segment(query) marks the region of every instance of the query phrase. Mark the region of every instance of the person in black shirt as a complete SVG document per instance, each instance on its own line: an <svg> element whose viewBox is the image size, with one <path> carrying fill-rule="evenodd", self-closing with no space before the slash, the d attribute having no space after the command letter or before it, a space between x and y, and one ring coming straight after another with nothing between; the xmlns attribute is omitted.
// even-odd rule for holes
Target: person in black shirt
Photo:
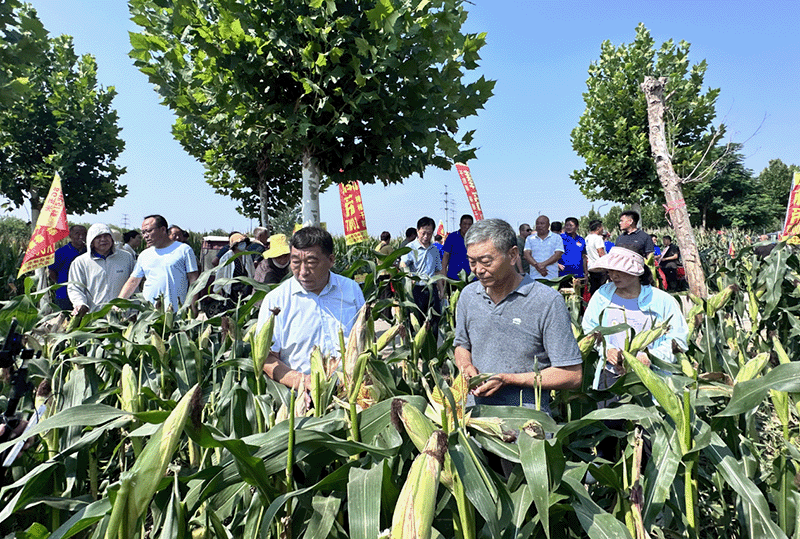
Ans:
<svg viewBox="0 0 800 539"><path fill-rule="evenodd" d="M678 280L677 275L677 270L680 259L680 251L678 246L672 243L670 236L666 235L662 238L663 244L661 259L659 265L664 273L667 283L667 287L668 291L677 291Z"/></svg>
<svg viewBox="0 0 800 539"><path fill-rule="evenodd" d="M630 209L621 214L619 224L619 226L622 232L618 237L615 244L617 246L624 247L639 254L646 259L650 253L654 253L654 244L651 237L642 230L637 228L639 219L639 213Z"/></svg>

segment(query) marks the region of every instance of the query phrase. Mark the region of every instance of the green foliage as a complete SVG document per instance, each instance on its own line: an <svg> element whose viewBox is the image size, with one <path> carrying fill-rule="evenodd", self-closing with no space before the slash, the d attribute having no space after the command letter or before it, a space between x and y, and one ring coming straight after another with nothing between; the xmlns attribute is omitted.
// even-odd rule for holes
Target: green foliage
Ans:
<svg viewBox="0 0 800 539"><path fill-rule="evenodd" d="M770 221L765 224L768 230L778 230L782 228L785 217L789 194L791 189L794 173L800 172L800 165L786 165L779 159L773 159L765 169L761 171L757 178L760 200L766 207Z"/></svg>
<svg viewBox="0 0 800 539"><path fill-rule="evenodd" d="M666 136L676 172L682 178L687 178L701 161L705 152L723 132L723 128L714 129L711 123L716 115L714 107L719 89L702 89L706 65L705 60L690 67L688 57L690 45L683 41L676 44L670 39L656 50L653 39L643 24L638 24L634 42L616 47L609 41L602 42L599 60L590 65L585 96L586 108L571 136L573 148L585 161L586 168L574 171L571 176L585 196L593 200L601 199L629 204L636 202L662 202L663 196L650 149L646 101L640 86L646 76L667 77L666 89L668 113L665 119L667 130Z"/></svg>
<svg viewBox="0 0 800 539"><path fill-rule="evenodd" d="M38 65L42 62L44 53L47 48L47 33L43 26L36 16L29 11L19 9L22 5L16 0L7 0L0 4L0 105L7 106L15 102L24 96L29 89L29 70Z"/></svg>
<svg viewBox="0 0 800 539"><path fill-rule="evenodd" d="M56 171L60 173L66 206L69 213L94 213L109 208L116 198L125 195L128 190L117 182L124 169L113 164L125 145L120 138L116 112L111 105L116 93L113 88L104 89L98 86L95 60L91 55L76 56L70 36L61 36L48 40L37 64L26 66L24 74L27 79L26 97L0 109L0 192L13 207L20 207L28 200L34 210L40 209ZM18 9L18 17L40 31L35 12L29 5Z"/></svg>
<svg viewBox="0 0 800 539"><path fill-rule="evenodd" d="M435 478L414 468L418 491L431 490L414 502L414 514L434 515L429 535L461 538L632 537L635 514L652 537L794 537L799 491L793 480L800 467L792 410L800 387L793 359L798 357L800 256L782 243L764 260L745 247L710 273L709 288L721 291L707 300L689 299L690 347L677 364L658 364L673 375L664 376L627 357L631 371L605 392L591 390L588 383L600 355L589 344L584 357L585 383L577 392L559 391L553 404L554 418L528 408L479 406L459 410L467 385L456 375L452 352L454 306L446 308L438 350L421 347L425 330L409 316L414 310L405 291L406 276L392 265L398 251L376 263L370 255L344 271L362 273L364 294L375 306L354 330L365 337L362 345L348 344L348 358L359 357L353 379L323 376L325 358L312 357L317 409L289 418L293 395L258 372L245 334L255 325L255 305L268 287L259 284L253 300L208 320L192 319L187 308L176 313L147 309L131 301L114 300L124 311L102 310L67 330L66 321L36 313L37 298L29 293L2 304L0 330L13 314L23 318L30 345L41 348L44 357L28 362L31 381L51 380L53 391L48 413L30 434L33 444L10 469L0 490L0 535L7 536L36 525L38 536L65 537L136 536L161 537L372 537L389 527L404 483L431 432L441 429L447 441L438 491L430 484ZM373 319L383 315L392 304L406 333L386 342L373 336ZM653 448L635 483L637 432L644 428ZM780 431L770 447L755 408L770 412ZM619 441L618 453L605 459L593 454L594 445L607 436ZM383 269L397 292L393 298L378 300L388 283L377 279ZM509 462L509 476L491 462L500 456ZM619 396L616 406L598 409L598 402ZM20 409L31 410L34 400L27 395ZM585 485L587 470L597 483ZM763 358L774 353L776 368ZM138 316L122 315L129 306ZM604 421L622 420L611 429ZM204 273L191 292L203 286Z"/></svg>
<svg viewBox="0 0 800 539"><path fill-rule="evenodd" d="M162 99L178 116L173 132L187 152L205 163L207 180L219 192L239 200L244 215L256 216L259 196L269 212L295 206L300 200L300 159L307 154L328 182L396 183L415 173L422 175L428 165L449 169L454 161L466 161L474 157L471 131L456 140L459 120L477 113L491 95L494 83L481 77L470 83L462 83L463 71L476 69L485 35L460 32L467 15L460 0L409 3L396 0L317 2L298 0L223 2L133 0L130 4L132 19L143 31L131 34L131 58L156 87Z"/></svg>

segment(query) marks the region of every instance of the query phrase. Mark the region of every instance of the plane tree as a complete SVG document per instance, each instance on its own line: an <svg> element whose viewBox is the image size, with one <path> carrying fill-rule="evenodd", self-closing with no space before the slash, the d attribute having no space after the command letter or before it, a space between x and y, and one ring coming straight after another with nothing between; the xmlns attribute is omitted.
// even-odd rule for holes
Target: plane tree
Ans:
<svg viewBox="0 0 800 539"><path fill-rule="evenodd" d="M262 224L267 220L266 212L290 207L302 199L304 223L319 223L318 193L333 182L396 183L415 173L422 175L429 165L449 169L453 163L474 158L473 131L459 133L459 121L479 111L492 93L494 82L478 76L465 83L466 72L478 68L479 50L485 43L485 34L472 34L461 31L467 16L462 0L438 0L409 3L396 0L276 0L271 2L207 0L131 0L132 20L143 29L131 34L132 58L177 116L173 133L188 153L205 163L207 180L219 191L242 201L259 195ZM249 213L252 207L243 202L242 211Z"/></svg>
<svg viewBox="0 0 800 539"><path fill-rule="evenodd" d="M682 190L683 183L704 180L715 171L709 155L725 126L714 127L715 105L720 89L703 89L706 61L689 65L689 43L669 40L656 49L655 42L643 24L638 24L633 43L615 46L608 40L601 45L600 58L590 65L586 91L583 95L587 107L571 134L573 148L585 161L585 167L572 173L571 177L587 197L594 200L601 199L628 204L639 201L666 203L692 291L701 296L706 295L703 273Z"/></svg>

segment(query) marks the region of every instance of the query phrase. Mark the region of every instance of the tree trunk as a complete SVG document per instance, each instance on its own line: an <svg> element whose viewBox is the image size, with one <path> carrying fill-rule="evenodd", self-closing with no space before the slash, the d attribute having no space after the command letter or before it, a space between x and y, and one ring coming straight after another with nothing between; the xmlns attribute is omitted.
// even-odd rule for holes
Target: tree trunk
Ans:
<svg viewBox="0 0 800 539"><path fill-rule="evenodd" d="M312 160L309 148L306 148L303 153L302 164L303 189L302 192L302 212L303 226L320 226L320 217L319 194L321 179L321 175L317 166Z"/></svg>
<svg viewBox="0 0 800 539"><path fill-rule="evenodd" d="M641 86L646 98L648 115L650 145L656 165L658 177L663 188L669 215L681 253L691 293L701 298L707 298L707 288L700 258L682 191L681 180L675 172L671 160L666 141L663 117L665 106L663 94L666 77L656 78L647 76Z"/></svg>
<svg viewBox="0 0 800 539"><path fill-rule="evenodd" d="M263 178L259 178L259 185L258 183L260 203L259 208L260 226L267 228L269 224L268 208L267 204L268 196L267 182Z"/></svg>
<svg viewBox="0 0 800 539"><path fill-rule="evenodd" d="M31 205L31 237L33 237L33 232L35 231L42 206L42 201L40 200L36 191L32 191L29 201ZM36 291L41 291L49 285L46 266L35 270L34 274L37 280ZM40 308L50 300L49 294L42 297Z"/></svg>
<svg viewBox="0 0 800 539"><path fill-rule="evenodd" d="M260 226L267 228L269 223L268 208L268 173L271 162L269 158L268 148L264 146L260 153L257 164L259 200L259 216Z"/></svg>

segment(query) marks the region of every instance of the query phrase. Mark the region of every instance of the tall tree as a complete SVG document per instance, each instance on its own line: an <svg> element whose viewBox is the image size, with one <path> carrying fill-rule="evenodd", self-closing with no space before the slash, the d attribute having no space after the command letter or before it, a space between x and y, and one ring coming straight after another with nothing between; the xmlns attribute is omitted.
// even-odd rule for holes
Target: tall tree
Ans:
<svg viewBox="0 0 800 539"><path fill-rule="evenodd" d="M764 170L762 170L757 179L759 193L767 208L769 219L768 226L775 230L781 228L785 218L789 195L792 185L793 177L795 172L800 172L800 165L787 165L779 159L772 159Z"/></svg>
<svg viewBox="0 0 800 539"><path fill-rule="evenodd" d="M26 71L27 86L24 99L16 99L10 105L0 108L0 193L8 199L4 206L21 207L26 201L30 203L34 223L56 171L60 173L67 211L71 213L93 213L108 209L117 197L126 195L127 189L117 181L124 170L113 163L124 148L124 143L119 137L118 117L111 104L116 93L112 87L104 89L98 85L95 59L91 55L76 56L69 35L49 39L42 58ZM20 20L38 20L35 11L27 5L18 10Z"/></svg>
<svg viewBox="0 0 800 539"><path fill-rule="evenodd" d="M706 296L704 277L682 190L683 182L702 179L713 171L704 161L724 129L712 126L719 89L709 89L703 93L703 80L706 68L705 60L689 67L688 53L690 45L682 40L677 45L670 39L656 51L649 31L639 23L633 43L614 47L608 40L602 44L600 60L591 64L584 97L587 107L571 135L574 149L586 161L586 168L574 172L571 176L587 197L629 203L640 200L645 202L658 200L662 192L683 257L691 292L701 296Z"/></svg>
<svg viewBox="0 0 800 539"><path fill-rule="evenodd" d="M294 205L300 196L295 166L302 165L304 222L319 223L318 192L331 182L396 183L415 173L422 175L429 164L448 170L453 162L474 158L471 131L456 139L460 119L476 114L490 96L494 83L481 77L469 84L461 82L465 70L475 70L486 36L460 32L467 15L460 0L439 0L411 3L398 0L289 0L228 2L221 0L131 0L133 19L144 31L130 36L135 62L157 88L164 102L179 116L173 132L188 153L205 162L207 179L220 191L259 192L272 210Z"/></svg>
<svg viewBox="0 0 800 539"><path fill-rule="evenodd" d="M590 64L587 91L583 94L586 108L571 135L573 148L585 161L586 167L573 172L571 176L585 196L593 200L606 200L628 204L633 202L663 201L663 196L649 142L647 103L641 89L645 76L667 77L668 104L665 120L665 134L676 173L685 180L698 177L693 172L723 130L714 128L715 104L720 89L709 89L703 93L703 81L707 66L705 61L689 66L688 56L690 44L682 41L676 45L671 39L655 50L655 42L643 24L638 24L633 42L616 47L609 41L602 42L599 60Z"/></svg>

